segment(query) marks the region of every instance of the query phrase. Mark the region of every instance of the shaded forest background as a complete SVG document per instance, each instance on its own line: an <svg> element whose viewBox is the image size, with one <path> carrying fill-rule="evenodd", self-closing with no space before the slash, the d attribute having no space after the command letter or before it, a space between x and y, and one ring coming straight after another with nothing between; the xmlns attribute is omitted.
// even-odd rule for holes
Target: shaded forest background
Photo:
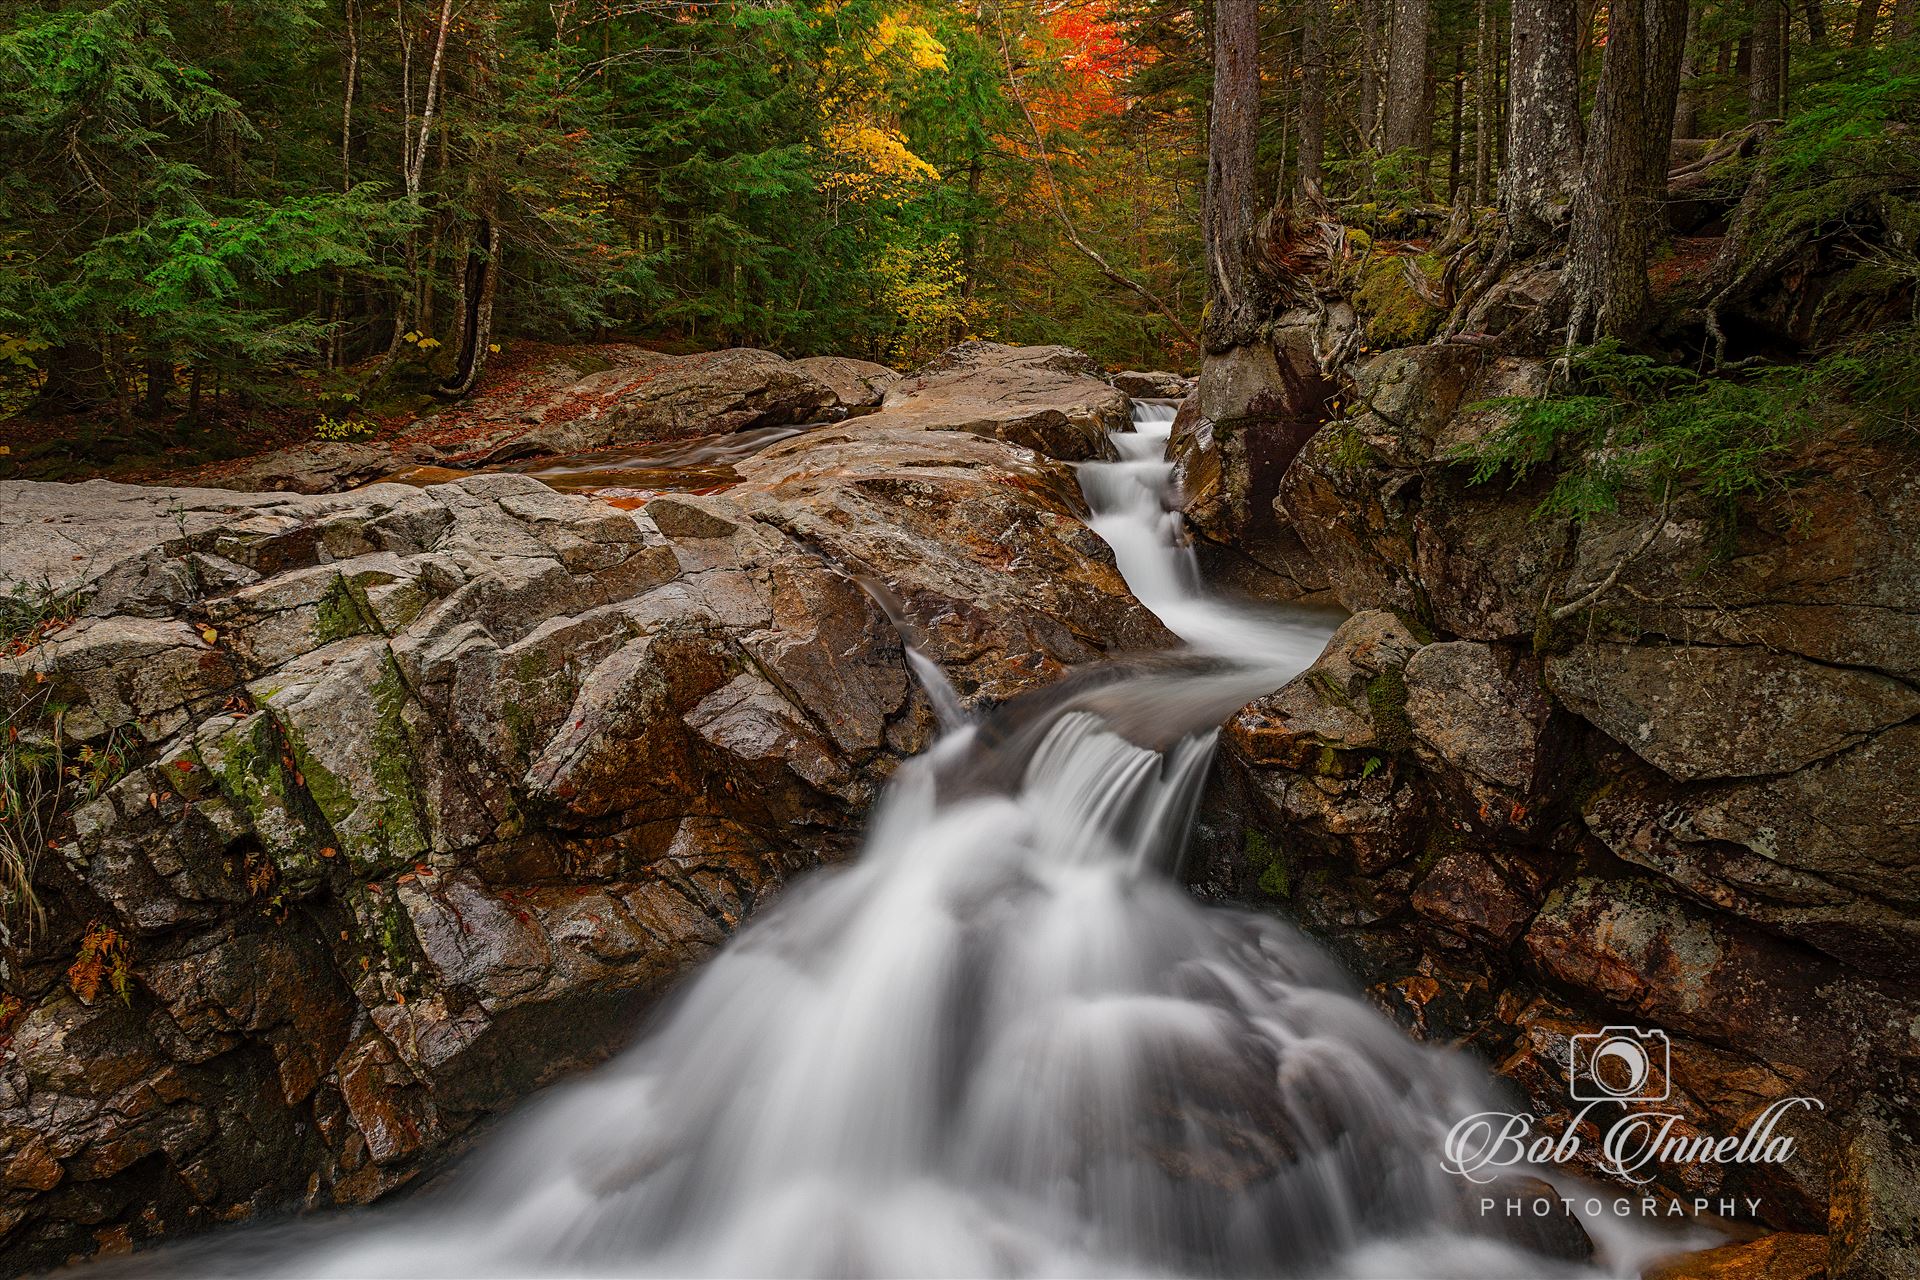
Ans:
<svg viewBox="0 0 1920 1280"><path fill-rule="evenodd" d="M631 336L677 350L747 345L911 363L966 336L1074 343L1112 366L1194 367L1207 285L1203 246L1213 9L1165 0L559 0L255 0L251 3L6 3L0 12L0 408L42 416L87 414L181 425L290 405L325 425L379 400L461 397L512 343ZM1255 188L1281 203L1316 205L1373 236L1417 245L1440 236L1452 210L1491 210L1505 179L1516 31L1547 17L1574 30L1581 102L1591 103L1610 29L1598 0L1273 0L1260 6ZM1914 33L1920 0L1697 0L1688 8L1675 138L1709 138L1781 116L1908 140L1915 97L1898 50ZM1376 302L1417 340L1432 308L1415 273L1392 272Z"/></svg>

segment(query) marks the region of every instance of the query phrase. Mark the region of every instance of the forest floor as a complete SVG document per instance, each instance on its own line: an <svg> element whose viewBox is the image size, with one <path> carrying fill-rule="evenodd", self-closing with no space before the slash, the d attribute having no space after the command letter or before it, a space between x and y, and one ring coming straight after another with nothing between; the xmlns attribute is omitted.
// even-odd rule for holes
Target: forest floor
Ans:
<svg viewBox="0 0 1920 1280"><path fill-rule="evenodd" d="M0 479L75 481L102 478L127 483L216 486L257 458L282 449L332 440L388 447L403 457L413 445L435 445L437 452L456 457L470 438L478 449L499 438L500 426L583 376L627 364L643 353L680 351L676 345L632 340L569 344L523 340L507 344L490 362L479 389L466 399L449 404L421 394L351 415L357 429L350 435L324 435L323 421L341 407L321 400L316 384L292 377L255 403L204 413L196 424L182 410L159 420L98 411L49 417L20 415L0 419Z"/></svg>

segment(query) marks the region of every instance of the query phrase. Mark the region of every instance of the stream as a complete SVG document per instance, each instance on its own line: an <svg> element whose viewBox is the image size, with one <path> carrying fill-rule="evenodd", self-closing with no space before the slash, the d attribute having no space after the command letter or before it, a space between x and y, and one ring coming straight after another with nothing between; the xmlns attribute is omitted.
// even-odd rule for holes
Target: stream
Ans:
<svg viewBox="0 0 1920 1280"><path fill-rule="evenodd" d="M1599 1255L1588 1264L1536 1253L1510 1222L1477 1213L1478 1188L1441 1170L1440 1142L1453 1120L1503 1105L1491 1075L1468 1055L1415 1044L1370 1005L1321 949L1279 919L1197 903L1176 874L1223 719L1310 664L1330 632L1321 616L1230 604L1205 595L1169 499L1169 408L1142 405L1115 462L1082 464L1083 490L1131 588L1188 646L1178 654L1093 667L982 719L970 718L924 658L914 664L946 720L936 745L901 767L875 812L859 859L799 879L682 987L644 1036L605 1069L549 1092L500 1128L447 1186L396 1206L186 1245L141 1259L193 1275L370 1276L1151 1276L1462 1277L1635 1276L1657 1243L1612 1222L1588 1221Z"/></svg>

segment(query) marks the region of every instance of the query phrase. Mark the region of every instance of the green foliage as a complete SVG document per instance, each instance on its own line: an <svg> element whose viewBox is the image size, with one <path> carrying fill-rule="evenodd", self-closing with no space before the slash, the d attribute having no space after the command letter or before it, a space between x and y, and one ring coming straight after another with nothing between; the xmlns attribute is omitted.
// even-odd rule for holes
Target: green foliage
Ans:
<svg viewBox="0 0 1920 1280"><path fill-rule="evenodd" d="M1920 150L1913 137L1920 124L1920 58L1909 44L1882 50L1852 50L1847 66L1805 90L1791 117L1773 132L1758 156L1743 167L1758 167L1760 202L1748 222L1741 248L1746 263L1761 263L1821 236L1836 236L1855 265L1823 298L1822 310L1896 294L1911 296L1920 273L1912 249L1920 235Z"/></svg>
<svg viewBox="0 0 1920 1280"><path fill-rule="evenodd" d="M1779 466L1814 426L1808 378L1797 368L1772 368L1740 380L1705 376L1627 350L1610 340L1579 352L1571 360L1568 390L1538 399L1505 398L1488 403L1507 412L1507 421L1458 460L1472 463L1471 482L1486 483L1505 471L1517 485L1543 464L1560 463L1557 479L1536 513L1581 519L1616 510L1621 492L1633 488L1662 492L1672 487L1696 490L1723 501L1756 494L1785 483Z"/></svg>
<svg viewBox="0 0 1920 1280"><path fill-rule="evenodd" d="M1453 460L1471 465L1470 482L1483 485L1505 473L1516 487L1542 466L1553 466L1556 479L1535 514L1581 520L1617 510L1623 492L1698 493L1730 510L1735 501L1785 491L1799 480L1791 465L1797 450L1816 435L1845 422L1864 422L1870 430L1912 432L1920 381L1919 328L1908 326L1849 344L1810 364L1763 367L1711 377L1627 350L1610 340L1574 354L1566 388L1541 398L1503 398L1483 404L1505 412L1505 423Z"/></svg>

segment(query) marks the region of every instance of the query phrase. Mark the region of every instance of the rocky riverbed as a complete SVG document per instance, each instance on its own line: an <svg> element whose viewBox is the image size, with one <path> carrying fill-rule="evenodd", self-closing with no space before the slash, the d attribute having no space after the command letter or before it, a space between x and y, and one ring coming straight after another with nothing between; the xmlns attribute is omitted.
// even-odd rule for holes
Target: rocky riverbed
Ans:
<svg viewBox="0 0 1920 1280"><path fill-rule="evenodd" d="M845 851L882 779L928 740L934 711L909 671L896 627L862 583L875 581L964 699L1000 701L1109 651L1158 649L1172 639L1129 595L1106 546L1089 531L1069 461L1099 454L1128 403L1075 352L972 345L896 387L882 413L791 439L746 461L726 494L657 496L637 511L560 493L525 475L480 474L422 488L385 484L317 495L12 482L0 486L0 546L23 600L51 593L56 621L0 664L9 729L87 765L33 879L47 918L10 939L5 1057L0 1062L0 1224L11 1269L29 1269L289 1206L367 1203L433 1168L487 1115L620 1044L645 1004L716 947L793 872ZM577 443L635 438L655 421L639 409Z"/></svg>
<svg viewBox="0 0 1920 1280"><path fill-rule="evenodd" d="M1187 388L1162 374L1103 378L1074 351L969 343L912 374L743 353L585 373L542 386L457 450L273 459L233 479L253 490L297 469L308 493L0 484L4 571L47 616L0 664L11 726L79 773L32 880L46 918L10 936L0 1086L0 1228L14 1269L35 1268L290 1207L365 1203L420 1180L514 1100L618 1046L647 1007L801 869L845 852L881 782L935 727L889 608L965 700L999 703L1102 655L1170 645L1090 530L1072 463L1108 457L1132 395L1178 400ZM1211 368L1174 428L1190 521L1215 577L1266 599L1337 600L1351 615L1313 669L1234 716L1188 866L1195 891L1286 914L1327 941L1416 1036L1474 1046L1548 1117L1568 1115L1566 1065L1573 1038L1626 1022L1670 1037L1670 1102L1684 1136L1735 1135L1784 1095L1822 1100L1783 1121L1800 1152L1790 1163L1664 1168L1659 1195L1751 1199L1772 1235L1721 1260L1741 1274L1907 1276L1919 1252L1914 793L1920 766L1920 480L1887 446L1841 435L1810 453L1792 502L1727 522L1694 500L1637 503L1583 525L1534 518L1538 486L1470 485L1456 456L1493 426L1486 400L1539 388L1543 364L1454 345L1371 356L1345 409L1311 357L1349 319L1332 312L1277 326L1273 360ZM810 429L731 458L713 491L605 503L506 469L589 450L807 425ZM440 484L348 486L412 464L438 465Z"/></svg>

